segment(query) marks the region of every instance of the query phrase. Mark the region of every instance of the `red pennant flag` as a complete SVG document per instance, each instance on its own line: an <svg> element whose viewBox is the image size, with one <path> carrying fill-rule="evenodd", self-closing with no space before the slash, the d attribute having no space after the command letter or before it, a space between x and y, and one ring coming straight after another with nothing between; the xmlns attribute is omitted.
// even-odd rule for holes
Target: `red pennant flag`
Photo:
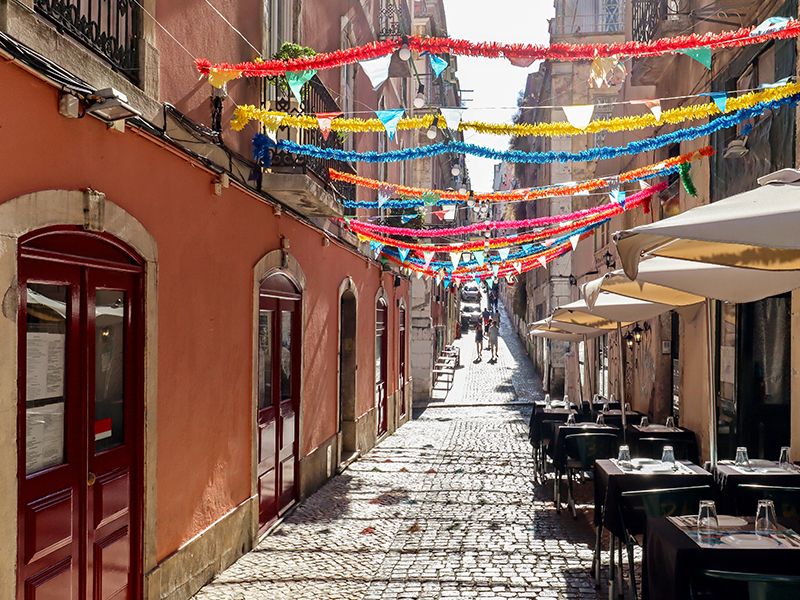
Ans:
<svg viewBox="0 0 800 600"><path fill-rule="evenodd" d="M342 115L342 112L337 112L317 113L316 115L318 122L319 128L324 140L327 141L330 133L332 120Z"/></svg>
<svg viewBox="0 0 800 600"><path fill-rule="evenodd" d="M447 212L446 210L436 210L438 211L433 211L433 214L437 216L440 220L444 220L445 216Z"/></svg>

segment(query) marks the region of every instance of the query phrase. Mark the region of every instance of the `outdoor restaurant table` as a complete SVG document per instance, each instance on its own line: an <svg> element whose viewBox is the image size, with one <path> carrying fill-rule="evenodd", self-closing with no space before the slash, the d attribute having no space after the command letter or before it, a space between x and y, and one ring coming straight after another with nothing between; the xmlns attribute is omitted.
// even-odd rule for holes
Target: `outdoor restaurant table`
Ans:
<svg viewBox="0 0 800 600"><path fill-rule="evenodd" d="M543 421L566 421L570 413L574 412L575 408L564 408L562 404L559 408L547 408L546 406L540 407L535 404L530 420L529 439L534 446L538 446L542 439L542 434L545 433L542 428Z"/></svg>
<svg viewBox="0 0 800 600"><path fill-rule="evenodd" d="M752 471L743 470L735 466L732 461L719 461L714 471L714 477L719 493L720 502L722 510L733 511L735 507L736 487L742 484L752 484L774 486L800 487L800 469L795 466L790 470L781 469L776 461L772 461L760 459L751 459Z"/></svg>
<svg viewBox="0 0 800 600"><path fill-rule="evenodd" d="M573 434L590 433L610 433L619 434L619 429L609 425L599 425L595 423L577 423L573 425L560 424L554 428L551 438L552 442L548 449L548 454L553 460L556 472L559 475L565 471L566 463L566 437Z"/></svg>
<svg viewBox="0 0 800 600"><path fill-rule="evenodd" d="M650 600L685 600L690 598L689 588L695 573L701 570L710 569L766 574L797 574L800 561L800 547L777 540L774 547L738 547L720 542L718 546L702 547L696 542L670 518L648 518L642 566L642 582L643 598ZM751 516L746 527L753 531L753 520ZM725 596L731 600L739 598L738 594ZM742 598L748 598L746 592Z"/></svg>
<svg viewBox="0 0 800 600"><path fill-rule="evenodd" d="M622 421L622 412L621 408L616 410L611 410L600 413L603 414L605 424L621 427ZM644 414L637 411L629 410L626 413L626 424L639 423Z"/></svg>
<svg viewBox="0 0 800 600"><path fill-rule="evenodd" d="M593 400L591 404L592 410L595 414L599 414L605 407L607 403L610 410L621 410L621 405L619 401L611 401L599 400L595 399L597 400Z"/></svg>
<svg viewBox="0 0 800 600"><path fill-rule="evenodd" d="M651 424L644 428L637 424L629 424L626 439L631 447L633 456L636 456L637 446L638 440L642 438L660 438L672 440L689 440L692 444L693 450L689 460L694 463L699 463L699 453L694 432L687 429L657 424Z"/></svg>
<svg viewBox="0 0 800 600"><path fill-rule="evenodd" d="M692 472L683 471L659 473L636 471L624 471L611 460L596 460L594 469L595 479L594 487L595 497L594 525L602 525L618 538L624 539L624 533L619 514L621 493L627 491L706 485L713 489L713 477L711 473L687 461L678 461Z"/></svg>

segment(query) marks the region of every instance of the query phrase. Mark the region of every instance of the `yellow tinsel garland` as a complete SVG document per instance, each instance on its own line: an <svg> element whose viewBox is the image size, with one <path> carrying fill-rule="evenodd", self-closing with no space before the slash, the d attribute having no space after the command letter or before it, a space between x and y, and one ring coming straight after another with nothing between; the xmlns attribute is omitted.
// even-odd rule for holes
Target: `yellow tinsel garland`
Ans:
<svg viewBox="0 0 800 600"><path fill-rule="evenodd" d="M601 119L590 122L585 129L579 129L567 122L551 122L506 124L477 121L462 121L459 130L498 135L551 137L576 135L588 133L629 131L667 124L675 124L687 121L704 119L722 113L714 101L680 107L664 111L658 120L653 113L639 115ZM312 114L294 114L263 109L250 105L242 105L235 109L231 124L232 130L241 131L251 121L257 121L270 131L285 127L301 129L319 129L318 118ZM800 93L800 83L789 83L780 86L729 97L724 112L731 112L751 107L763 102L769 102ZM334 132L359 133L386 131L383 124L378 118L340 118L331 120L330 129ZM398 125L398 130L411 130L428 129L434 124L441 129L447 129L445 119L434 113L422 116L402 118Z"/></svg>

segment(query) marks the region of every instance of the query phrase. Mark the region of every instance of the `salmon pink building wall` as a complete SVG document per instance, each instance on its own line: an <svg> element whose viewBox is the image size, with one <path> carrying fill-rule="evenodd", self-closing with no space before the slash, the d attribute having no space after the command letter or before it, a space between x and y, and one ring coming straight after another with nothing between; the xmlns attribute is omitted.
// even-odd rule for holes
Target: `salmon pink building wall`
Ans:
<svg viewBox="0 0 800 600"><path fill-rule="evenodd" d="M158 253L157 550L159 561L249 497L251 493L253 267L266 253L280 248L281 236L290 241L290 251L306 274L302 403L301 457L337 433L338 289L344 277L351 276L358 288L358 415L371 409L374 399L374 299L381 283L386 291L390 318L388 365L388 390L391 395L397 386L397 299L408 297L407 281L393 288L394 274L382 272L377 264L335 243L323 247L323 234L285 213L277 217L267 203L231 185L220 197L214 194L212 174L146 135L129 128L123 135L92 118L68 119L58 115L58 91L10 62L0 63L0 86L15 93L0 95L0 133L4 176L0 182L0 203L33 191L53 189L95 189L138 219L156 240Z"/></svg>

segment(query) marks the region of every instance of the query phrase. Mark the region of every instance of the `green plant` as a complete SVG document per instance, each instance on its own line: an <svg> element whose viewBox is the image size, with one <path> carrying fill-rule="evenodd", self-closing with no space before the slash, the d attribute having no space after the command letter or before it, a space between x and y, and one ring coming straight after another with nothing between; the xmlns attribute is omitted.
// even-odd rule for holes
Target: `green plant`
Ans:
<svg viewBox="0 0 800 600"><path fill-rule="evenodd" d="M309 47L290 42L284 42L276 53L271 58L275 60L289 60L298 58L315 56L317 53L314 49ZM272 76L267 79L280 90L289 90L284 76Z"/></svg>

